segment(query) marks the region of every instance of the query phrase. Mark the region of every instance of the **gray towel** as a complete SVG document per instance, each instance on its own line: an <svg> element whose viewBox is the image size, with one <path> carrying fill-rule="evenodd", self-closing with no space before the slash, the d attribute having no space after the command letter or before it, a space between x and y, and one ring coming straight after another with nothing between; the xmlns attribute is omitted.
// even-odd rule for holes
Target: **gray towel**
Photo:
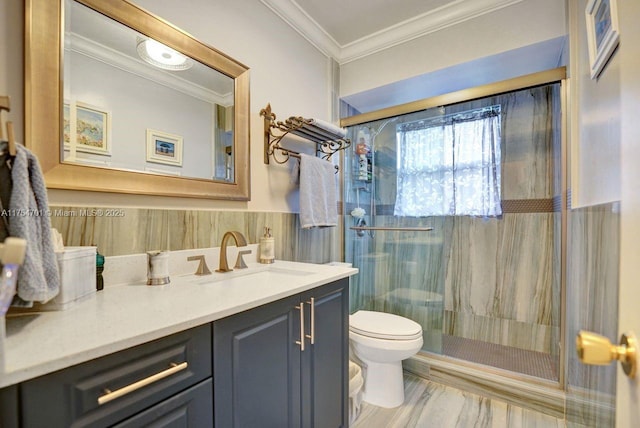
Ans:
<svg viewBox="0 0 640 428"><path fill-rule="evenodd" d="M10 236L23 238L27 240L27 248L24 262L19 271L17 290L17 296L14 300L14 306L24 306L31 302L45 302L59 294L60 282L57 260L53 246L46 187L40 166L37 159L33 153L21 145L17 145L17 152L11 170L13 185L9 205L9 230Z"/></svg>
<svg viewBox="0 0 640 428"><path fill-rule="evenodd" d="M317 157L301 154L300 165L300 222L302 228L337 226L338 215L337 214L337 207L335 173L334 167L332 163Z"/></svg>

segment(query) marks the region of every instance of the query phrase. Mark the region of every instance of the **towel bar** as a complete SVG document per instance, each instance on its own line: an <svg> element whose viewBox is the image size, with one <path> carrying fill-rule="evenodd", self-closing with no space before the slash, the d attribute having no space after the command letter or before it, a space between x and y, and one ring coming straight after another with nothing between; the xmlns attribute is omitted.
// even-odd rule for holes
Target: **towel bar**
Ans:
<svg viewBox="0 0 640 428"><path fill-rule="evenodd" d="M276 163L280 163L280 164L284 163L291 157L298 159L300 159L300 153L287 149L278 146L271 149L276 150L282 153L286 157L284 161L279 161L276 157L274 152L274 160L276 160ZM339 171L339 167L338 165L334 165L335 171L336 169L336 175Z"/></svg>
<svg viewBox="0 0 640 428"><path fill-rule="evenodd" d="M433 227L378 227L370 226L372 227L366 226L353 226L349 228L352 230L361 231L375 230L380 231L424 231L424 232L433 230Z"/></svg>
<svg viewBox="0 0 640 428"><path fill-rule="evenodd" d="M291 117L284 121L276 121L276 115L271 110L270 103L265 108L260 111L260 115L264 118L264 163L269 165L271 156L277 164L286 163L290 157L299 158L299 153L285 148L279 145L281 141L287 134L293 134L315 143L316 147L316 155L320 155L324 160L329 160L333 154L350 147L351 143L349 139L345 138L343 134L331 129L326 129L319 125L315 120L298 117ZM276 130L280 132L280 135L273 134ZM284 155L278 158L277 154ZM337 172L339 167L335 166ZM336 127L336 131L341 129Z"/></svg>

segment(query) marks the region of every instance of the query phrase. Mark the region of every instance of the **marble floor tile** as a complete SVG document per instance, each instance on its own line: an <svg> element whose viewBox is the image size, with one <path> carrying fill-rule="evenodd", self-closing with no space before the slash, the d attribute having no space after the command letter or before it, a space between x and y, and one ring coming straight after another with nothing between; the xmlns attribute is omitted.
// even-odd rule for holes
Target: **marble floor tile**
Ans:
<svg viewBox="0 0 640 428"><path fill-rule="evenodd" d="M564 420L504 403L498 400L485 398L477 395L442 385L405 373L405 403L398 408L386 409L363 403L359 417L352 426L358 428L491 428L558 428L566 426Z"/></svg>

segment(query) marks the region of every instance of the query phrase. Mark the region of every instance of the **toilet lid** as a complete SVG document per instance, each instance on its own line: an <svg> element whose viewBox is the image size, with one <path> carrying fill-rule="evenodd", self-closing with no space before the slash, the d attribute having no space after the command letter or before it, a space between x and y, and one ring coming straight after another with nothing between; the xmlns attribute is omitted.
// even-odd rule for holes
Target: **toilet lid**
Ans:
<svg viewBox="0 0 640 428"><path fill-rule="evenodd" d="M411 320L397 315L380 312L360 310L350 316L350 330L361 335L376 338L395 340L410 340L419 338L422 334L422 327L417 323Z"/></svg>

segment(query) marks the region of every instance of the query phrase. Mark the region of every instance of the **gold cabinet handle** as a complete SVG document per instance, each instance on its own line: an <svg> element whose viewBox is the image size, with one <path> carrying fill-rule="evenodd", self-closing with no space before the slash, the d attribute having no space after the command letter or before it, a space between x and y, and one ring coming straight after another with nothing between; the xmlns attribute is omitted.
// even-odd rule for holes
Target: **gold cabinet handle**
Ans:
<svg viewBox="0 0 640 428"><path fill-rule="evenodd" d="M614 361L620 361L624 372L629 378L634 378L637 370L637 341L633 333L627 334L623 334L620 339L620 345L613 345L609 339L603 336L587 331L581 331L577 334L576 341L576 350L580 361L585 364L594 365L607 365Z"/></svg>
<svg viewBox="0 0 640 428"><path fill-rule="evenodd" d="M310 335L306 335L306 337L310 339L310 343L313 345L315 342L315 298L311 297L309 302L307 302L310 306L311 310L310 321Z"/></svg>
<svg viewBox="0 0 640 428"><path fill-rule="evenodd" d="M305 343L304 322L304 303L302 302L301 301L300 305L294 308L299 309L300 313L300 341L297 341L294 343L299 344L302 352L305 350Z"/></svg>
<svg viewBox="0 0 640 428"><path fill-rule="evenodd" d="M188 366L188 362L183 362L178 364L174 363L171 363L171 367L167 369L146 378L140 380L114 391L110 391L109 389L104 389L105 394L99 397L98 398L98 404L102 405L128 394L176 373L186 369Z"/></svg>

